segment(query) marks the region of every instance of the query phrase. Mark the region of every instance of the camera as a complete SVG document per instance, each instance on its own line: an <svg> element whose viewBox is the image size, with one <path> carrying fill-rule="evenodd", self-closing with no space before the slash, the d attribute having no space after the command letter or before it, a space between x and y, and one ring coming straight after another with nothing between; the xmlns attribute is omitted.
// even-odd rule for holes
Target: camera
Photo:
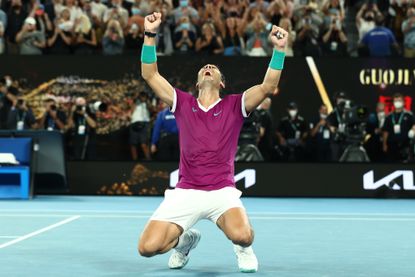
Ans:
<svg viewBox="0 0 415 277"><path fill-rule="evenodd" d="M51 105L50 108L50 110L55 111L57 111L57 106L55 105Z"/></svg>
<svg viewBox="0 0 415 277"><path fill-rule="evenodd" d="M353 144L357 143L361 143L364 138L366 134L366 123L368 115L368 110L366 106L355 104L351 99L346 99L341 102L338 105L339 110L343 112L342 117L342 121L344 125L344 129L343 132L338 132L335 139L339 140L343 140L349 143Z"/></svg>

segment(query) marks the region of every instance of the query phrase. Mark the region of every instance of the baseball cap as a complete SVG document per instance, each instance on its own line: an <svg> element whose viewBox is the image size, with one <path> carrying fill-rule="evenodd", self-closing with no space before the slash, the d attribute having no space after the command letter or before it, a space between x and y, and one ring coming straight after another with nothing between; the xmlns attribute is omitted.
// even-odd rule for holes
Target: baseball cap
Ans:
<svg viewBox="0 0 415 277"><path fill-rule="evenodd" d="M36 20L32 17L27 17L24 22L25 24L36 25Z"/></svg>

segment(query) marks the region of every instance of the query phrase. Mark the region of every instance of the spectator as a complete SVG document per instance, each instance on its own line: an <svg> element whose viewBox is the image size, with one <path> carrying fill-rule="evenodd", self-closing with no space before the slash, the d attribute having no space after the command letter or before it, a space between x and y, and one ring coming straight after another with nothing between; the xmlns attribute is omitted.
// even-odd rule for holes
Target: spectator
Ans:
<svg viewBox="0 0 415 277"><path fill-rule="evenodd" d="M382 150L382 129L384 125L386 117L385 112L385 103L378 102L376 108L376 113L371 113L368 117L366 128L367 134L371 136L365 145L366 149L371 161L378 162L385 161L385 155Z"/></svg>
<svg viewBox="0 0 415 277"><path fill-rule="evenodd" d="M70 21L74 24L76 20L77 20L83 15L83 11L82 10L79 6L79 0L65 0L65 8L69 10L70 16Z"/></svg>
<svg viewBox="0 0 415 277"><path fill-rule="evenodd" d="M322 37L322 51L325 56L329 56L344 57L348 56L347 47L347 38L343 30L341 22L339 18L333 18L332 22L329 28L326 32Z"/></svg>
<svg viewBox="0 0 415 277"><path fill-rule="evenodd" d="M242 31L240 28L241 24L241 20L236 17L228 17L225 22L225 27L221 22L219 25L219 29L222 37L224 48L224 56L230 56L241 55L245 50L245 45Z"/></svg>
<svg viewBox="0 0 415 277"><path fill-rule="evenodd" d="M133 6L137 6L140 11L140 15L145 16L152 12L153 11L151 6L147 0L135 0L131 2L133 2ZM162 1L165 3L168 1ZM170 6L169 7L170 9Z"/></svg>
<svg viewBox="0 0 415 277"><path fill-rule="evenodd" d="M200 52L208 54L221 54L224 52L224 48L222 40L220 36L216 34L215 27L210 23L205 23L202 27L202 32L201 37L199 37L196 41L196 52Z"/></svg>
<svg viewBox="0 0 415 277"><path fill-rule="evenodd" d="M16 41L19 45L20 49L20 54L29 55L42 55L42 49L45 48L46 43L45 42L45 35L43 32L36 30L36 20L32 17L28 17L25 22L22 29L16 36Z"/></svg>
<svg viewBox="0 0 415 277"><path fill-rule="evenodd" d="M269 14L270 22L271 24L279 26L279 23L286 13L287 9L285 2L282 0L277 0L272 2L271 2L267 10L268 16Z"/></svg>
<svg viewBox="0 0 415 277"><path fill-rule="evenodd" d="M294 54L293 47L296 36L296 32L293 30L291 20L287 17L285 17L281 19L278 25L279 26L284 29L289 33L289 35L285 51L287 57L291 57L295 55Z"/></svg>
<svg viewBox="0 0 415 277"><path fill-rule="evenodd" d="M108 7L101 2L101 0L92 0L94 1L87 0L84 5L84 7L86 3L88 7L89 5L90 7L90 14L91 14L93 18L90 17L90 15L88 15L89 11L89 8L86 8L86 12L87 14L90 18L93 23L102 22L103 22L104 16L108 8Z"/></svg>
<svg viewBox="0 0 415 277"><path fill-rule="evenodd" d="M414 138L414 118L412 114L404 109L404 100L403 95L399 94L395 94L393 97L393 104L395 109L392 113L388 115L382 128L383 132L383 151L387 156L390 161L401 162L407 160L409 156L409 144L410 138Z"/></svg>
<svg viewBox="0 0 415 277"><path fill-rule="evenodd" d="M180 24L176 27L174 37L175 49L179 51L178 53L188 53L193 51L195 46L196 38L196 34L195 30L191 24L190 25L190 21L189 17L182 17L181 21L180 19Z"/></svg>
<svg viewBox="0 0 415 277"><path fill-rule="evenodd" d="M6 129L7 127L7 121L9 112L13 105L17 100L17 99L19 92L17 88L13 85L13 81L11 77L9 76L4 76L4 77L0 79L0 129Z"/></svg>
<svg viewBox="0 0 415 277"><path fill-rule="evenodd" d="M307 125L303 117L299 116L297 104L293 102L290 102L287 109L288 116L282 118L278 126L276 134L280 145L284 150L286 159L289 161L303 161L305 156L304 147L304 143L307 136L307 132L308 130Z"/></svg>
<svg viewBox="0 0 415 277"><path fill-rule="evenodd" d="M258 11L264 14L266 13L269 6L269 2L262 0L254 0L249 6L250 8L254 8L258 9Z"/></svg>
<svg viewBox="0 0 415 277"><path fill-rule="evenodd" d="M328 115L327 120L328 125L330 129L330 132L335 136L331 140L331 145L332 161L339 161L341 156L346 149L345 136L346 128L346 124L344 118L345 108L347 96L344 92L336 92L334 100L335 106L332 112Z"/></svg>
<svg viewBox="0 0 415 277"><path fill-rule="evenodd" d="M272 49L268 38L270 27L268 24L268 29L266 28L267 24L263 17L260 13L257 13L254 19L247 27L245 32L247 36L246 49L246 54L249 56L267 56L271 54Z"/></svg>
<svg viewBox="0 0 415 277"><path fill-rule="evenodd" d="M67 118L65 114L65 113L58 109L56 102L53 98L48 98L45 102L45 112L41 118L40 121L40 126L44 129L51 131L56 130L63 132L64 132Z"/></svg>
<svg viewBox="0 0 415 277"><path fill-rule="evenodd" d="M133 23L130 28L125 38L125 53L136 54L136 55L140 54L143 43L143 38L144 36L143 32L142 27L141 27L135 23Z"/></svg>
<svg viewBox="0 0 415 277"><path fill-rule="evenodd" d="M47 13L45 13L44 7L45 6L41 4L35 9L34 16L34 17L36 21L36 29L40 31L45 34L49 33L53 31L53 25Z"/></svg>
<svg viewBox="0 0 415 277"><path fill-rule="evenodd" d="M414 58L415 56L415 7L411 7L408 11L407 15L408 15L407 19L402 23L402 31L404 35L404 57L409 58Z"/></svg>
<svg viewBox="0 0 415 277"><path fill-rule="evenodd" d="M115 20L110 20L108 24L107 29L103 38L102 44L103 46L103 53L106 55L113 55L122 54L123 52L124 44L125 44L123 32L121 26L119 22Z"/></svg>
<svg viewBox="0 0 415 277"><path fill-rule="evenodd" d="M312 127L310 132L312 149L312 155L315 161L324 162L328 162L332 159L330 143L332 136L327 120L328 114L328 107L324 104L320 106L318 118L312 122Z"/></svg>
<svg viewBox="0 0 415 277"><path fill-rule="evenodd" d="M272 102L271 98L265 98L263 102L260 105L258 110L260 122L259 137L258 147L265 161L271 161L273 157L272 156L274 143L273 128L273 119L270 110Z"/></svg>
<svg viewBox="0 0 415 277"><path fill-rule="evenodd" d="M170 108L163 104L164 109L158 113L154 126L153 131L151 143L151 153L153 154L157 153L157 159L163 161L178 161L180 155L178 134L178 130L176 122L174 115L170 112Z"/></svg>
<svg viewBox="0 0 415 277"><path fill-rule="evenodd" d="M71 112L68 118L68 123L66 127L67 130L71 130L71 142L73 158L77 160L91 159L95 159L96 139L96 134L95 130L97 126L95 114L93 114L87 105L86 100L82 97L78 97L75 101L75 105L72 107Z"/></svg>
<svg viewBox="0 0 415 277"><path fill-rule="evenodd" d="M53 34L49 38L47 42L48 48L48 52L52 54L68 54L72 53L72 44L74 37L73 29L74 25L70 20L70 13L68 9L63 9L55 23L55 28Z"/></svg>
<svg viewBox="0 0 415 277"><path fill-rule="evenodd" d="M130 26L135 23L135 24L139 25L143 30L144 28L144 18L142 14L141 15L141 10L136 5L138 4L134 4L131 8L131 16L128 21L128 25Z"/></svg>
<svg viewBox="0 0 415 277"><path fill-rule="evenodd" d="M19 130L34 129L36 126L36 121L32 111L29 107L27 107L26 103L22 98L18 98L15 105L12 107L9 113L8 117L7 126L8 124L8 129L15 130Z"/></svg>
<svg viewBox="0 0 415 277"><path fill-rule="evenodd" d="M7 15L0 7L0 26L1 24L4 29L3 30L7 27Z"/></svg>
<svg viewBox="0 0 415 277"><path fill-rule="evenodd" d="M173 43L172 26L174 25L174 20L169 11L170 7L165 3L163 3L161 11L162 15L162 21L159 27L158 34L156 38L157 42L156 41L157 53L160 55L170 55L172 54L174 50ZM195 40L196 39L194 39L193 44Z"/></svg>
<svg viewBox="0 0 415 277"><path fill-rule="evenodd" d="M3 22L0 21L0 55L4 53L5 51L5 46L4 33L5 29L4 31L4 26Z"/></svg>
<svg viewBox="0 0 415 277"><path fill-rule="evenodd" d="M108 24L109 25L111 21L118 21L121 25L122 28L126 27L128 22L129 15L127 9L123 8L121 4L122 0L111 0L111 7L107 9L104 15L103 22L104 24Z"/></svg>
<svg viewBox="0 0 415 277"><path fill-rule="evenodd" d="M343 6L342 6L340 1L338 0L326 0L322 7L322 11L325 16L324 19L324 27L327 28L332 24L332 18L335 17L340 21L341 25L343 21L345 16Z"/></svg>
<svg viewBox="0 0 415 277"><path fill-rule="evenodd" d="M134 104L134 109L131 118L130 133L130 137L131 155L133 160L138 160L138 151L137 146L140 146L146 160L150 160L150 152L148 148L148 136L150 117L150 113L149 109L150 105L148 97L145 92L141 92L136 100Z"/></svg>
<svg viewBox="0 0 415 277"><path fill-rule="evenodd" d="M406 17L408 9L412 0L391 0L390 3L388 11L388 15L386 23L387 24L386 26L391 30L399 44L403 41L402 24Z"/></svg>
<svg viewBox="0 0 415 277"><path fill-rule="evenodd" d="M243 16L243 12L244 10L248 5L248 3L246 3L250 1L240 0L225 0L223 8L223 12L225 16L225 18L231 17L240 18Z"/></svg>
<svg viewBox="0 0 415 277"><path fill-rule="evenodd" d="M376 27L372 30L367 33L363 38L361 44L368 48L371 57L384 57L392 55L392 47L399 53L400 49L394 35L391 30L383 26L383 16L377 16L375 21Z"/></svg>
<svg viewBox="0 0 415 277"><path fill-rule="evenodd" d="M11 5L7 14L7 22L6 35L7 49L9 54L19 54L19 48L16 42L16 36L18 32L22 29L25 20L28 15L26 11L23 9L21 0L12 0Z"/></svg>
<svg viewBox="0 0 415 277"><path fill-rule="evenodd" d="M356 25L359 35L359 42L361 42L366 33L367 33L372 30L376 27L375 22L375 17L381 15L377 7L377 5L373 5L373 8L369 8L368 4L364 3L361 7L356 16Z"/></svg>
<svg viewBox="0 0 415 277"><path fill-rule="evenodd" d="M75 54L91 54L95 52L97 45L97 40L96 33L94 29L91 24L90 19L86 15L82 15L81 17L76 20L74 28L74 36L73 45Z"/></svg>
<svg viewBox="0 0 415 277"><path fill-rule="evenodd" d="M179 7L178 7L172 11L175 23L177 24L183 16L188 17L189 17L191 25L193 25L198 26L199 22L199 15L196 9L194 9L191 5L191 1L189 0L179 0Z"/></svg>
<svg viewBox="0 0 415 277"><path fill-rule="evenodd" d="M294 43L294 56L321 56L321 50L318 42L319 36L319 32L322 21L316 11L316 7L313 5L309 5L304 8L304 12L301 17L297 24L297 35L296 39Z"/></svg>

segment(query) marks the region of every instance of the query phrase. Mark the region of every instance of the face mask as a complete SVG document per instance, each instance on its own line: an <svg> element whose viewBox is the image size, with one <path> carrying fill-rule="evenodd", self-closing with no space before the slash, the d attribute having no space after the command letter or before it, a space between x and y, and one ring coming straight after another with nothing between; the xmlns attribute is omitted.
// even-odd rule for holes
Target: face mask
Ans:
<svg viewBox="0 0 415 277"><path fill-rule="evenodd" d="M139 15L140 13L140 9L136 8L132 8L131 13L132 11L132 15Z"/></svg>
<svg viewBox="0 0 415 277"><path fill-rule="evenodd" d="M297 110L289 110L288 112L291 117L291 118L295 118L298 112Z"/></svg>
<svg viewBox="0 0 415 277"><path fill-rule="evenodd" d="M9 79L4 80L6 81L6 87L10 87L12 85L12 81L13 80Z"/></svg>
<svg viewBox="0 0 415 277"><path fill-rule="evenodd" d="M320 119L326 119L327 118L327 114L324 114L320 113Z"/></svg>
<svg viewBox="0 0 415 277"><path fill-rule="evenodd" d="M378 118L382 119L385 118L385 112L381 111L383 112L379 112L377 113L378 117Z"/></svg>
<svg viewBox="0 0 415 277"><path fill-rule="evenodd" d="M189 30L190 26L190 24L188 23L181 23L180 25L182 29Z"/></svg>
<svg viewBox="0 0 415 277"><path fill-rule="evenodd" d="M188 5L188 0L181 0L180 3L180 7L187 7Z"/></svg>
<svg viewBox="0 0 415 277"><path fill-rule="evenodd" d="M337 99L337 104L339 105L343 103L345 103L346 100L342 98L338 98L340 99Z"/></svg>
<svg viewBox="0 0 415 277"><path fill-rule="evenodd" d="M394 107L397 109L401 109L403 106L403 102L401 101L394 101Z"/></svg>

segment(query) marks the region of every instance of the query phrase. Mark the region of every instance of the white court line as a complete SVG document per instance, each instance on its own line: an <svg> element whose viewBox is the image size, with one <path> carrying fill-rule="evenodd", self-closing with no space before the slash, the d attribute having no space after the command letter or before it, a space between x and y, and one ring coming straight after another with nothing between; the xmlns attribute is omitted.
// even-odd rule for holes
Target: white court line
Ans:
<svg viewBox="0 0 415 277"><path fill-rule="evenodd" d="M0 213L2 212L19 213L46 213L50 212L57 213L86 213L109 214L123 214L148 215L152 215L155 210L143 210L139 211L129 210L87 210L65 209L55 210L57 209L0 209ZM357 212L270 212L265 211L261 212L248 212L248 215L269 215L282 216L286 215L288 216L292 215L295 216L299 215L310 216L415 216L415 213L375 213L365 212L361 213Z"/></svg>
<svg viewBox="0 0 415 277"><path fill-rule="evenodd" d="M415 221L415 217L409 218L411 217L333 217L299 216L250 216L249 218L253 220L277 220L310 221L314 220L317 221L393 221L410 222ZM93 214L95 215L82 215L83 218L117 218L140 219L142 218L149 219L149 216L145 215L123 215L105 214L99 215ZM12 215L0 214L0 218L3 217L35 217L61 217L64 215L52 214L18 214Z"/></svg>
<svg viewBox="0 0 415 277"><path fill-rule="evenodd" d="M14 238L18 238L21 236L1 236L0 234L0 239L9 239Z"/></svg>
<svg viewBox="0 0 415 277"><path fill-rule="evenodd" d="M80 218L79 214L75 216L73 216L61 221L51 225L28 234L15 239L5 243L1 244L0 245L0 249L4 248L8 246L12 245L27 239L45 232L58 227L65 224Z"/></svg>

